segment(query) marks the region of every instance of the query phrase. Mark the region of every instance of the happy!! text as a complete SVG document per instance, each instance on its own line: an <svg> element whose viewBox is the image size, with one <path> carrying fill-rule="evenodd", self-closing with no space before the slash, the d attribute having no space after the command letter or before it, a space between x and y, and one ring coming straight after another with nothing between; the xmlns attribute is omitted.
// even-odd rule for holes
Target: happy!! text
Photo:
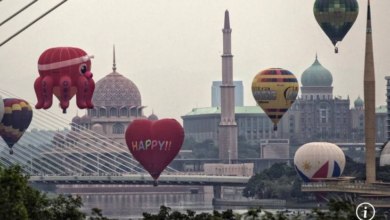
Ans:
<svg viewBox="0 0 390 220"><path fill-rule="evenodd" d="M170 141L164 141L150 140L146 140L144 144L144 141L134 142L131 143L133 151L147 150L149 147L152 150L156 149L161 151L162 150L170 150L170 149L172 142Z"/></svg>

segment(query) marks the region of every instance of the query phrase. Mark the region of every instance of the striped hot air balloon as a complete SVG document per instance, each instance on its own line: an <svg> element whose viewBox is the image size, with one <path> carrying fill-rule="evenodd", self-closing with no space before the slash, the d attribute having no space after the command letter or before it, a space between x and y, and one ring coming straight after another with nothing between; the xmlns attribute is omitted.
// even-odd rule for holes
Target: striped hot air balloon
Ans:
<svg viewBox="0 0 390 220"><path fill-rule="evenodd" d="M4 114L4 103L3 103L1 95L0 96L0 123L2 119Z"/></svg>
<svg viewBox="0 0 390 220"><path fill-rule="evenodd" d="M264 111L272 121L274 124L274 130L277 131L277 124L279 121L288 110L294 102L298 94L299 88L298 82L296 78L290 71L279 68L272 68L261 71L254 78L252 82L252 93L255 99L258 104Z"/></svg>
<svg viewBox="0 0 390 220"><path fill-rule="evenodd" d="M11 99L3 99L4 109L4 115L2 120L0 124L0 135L3 139L10 149L10 154L14 154L12 149L13 145L17 143L29 126L32 120L33 114L32 109L28 102L20 99L16 99L11 98Z"/></svg>

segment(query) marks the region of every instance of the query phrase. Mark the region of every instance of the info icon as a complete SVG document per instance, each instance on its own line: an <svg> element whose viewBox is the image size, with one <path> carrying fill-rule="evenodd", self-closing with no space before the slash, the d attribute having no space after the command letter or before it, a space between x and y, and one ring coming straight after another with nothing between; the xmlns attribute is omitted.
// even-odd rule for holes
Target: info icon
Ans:
<svg viewBox="0 0 390 220"><path fill-rule="evenodd" d="M372 220L375 216L375 210L374 206L369 203L365 202L358 205L356 209L356 216L361 220Z"/></svg>

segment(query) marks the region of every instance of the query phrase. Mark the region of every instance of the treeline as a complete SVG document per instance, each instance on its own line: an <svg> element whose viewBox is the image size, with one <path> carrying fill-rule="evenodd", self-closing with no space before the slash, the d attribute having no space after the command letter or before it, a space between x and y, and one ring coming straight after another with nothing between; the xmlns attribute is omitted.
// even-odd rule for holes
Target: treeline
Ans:
<svg viewBox="0 0 390 220"><path fill-rule="evenodd" d="M23 174L21 166L14 166L7 168L0 167L0 219L15 220L112 220L116 220L104 217L101 210L97 208L93 208L88 218L86 213L79 210L83 205L82 199L78 196L74 197L61 195L51 198L28 185L28 176ZM171 212L170 207L161 206L158 214L143 213L143 220L237 220L241 219L266 220L275 220L302 219L302 216L298 214L287 214L282 212L274 214L265 210L260 207L255 209L250 209L245 213L242 214L234 213L231 209L223 212L214 211L211 213L198 213L188 210L184 213L176 211ZM345 202L330 201L327 206L328 211L324 212L315 208L311 213L306 215L304 219L331 220L353 220L358 219L355 214L355 205ZM267 175L267 178L276 178L277 175L286 174L288 175L294 171L284 165L277 166L275 165L261 174ZM381 216L377 215L374 219L385 219Z"/></svg>
<svg viewBox="0 0 390 220"><path fill-rule="evenodd" d="M323 211L317 208L306 214L290 214L282 212L272 213L268 211L264 210L260 207L250 209L246 212L241 214L235 213L231 210L220 212L214 210L212 213L207 213L203 212L198 214L192 210L188 210L184 213L176 211L171 212L170 207L161 206L160 210L157 214L143 213L143 220L301 220L305 219L316 220L360 220L356 215L356 206L348 202L331 200L327 205L328 211ZM383 215L379 215L377 213L373 220L388 219ZM367 219L371 219L373 213L369 210L367 214Z"/></svg>
<svg viewBox="0 0 390 220"><path fill-rule="evenodd" d="M261 199L285 199L283 200L295 199L298 201L306 198L311 194L303 193L301 191L301 186L302 182L300 178L297 174L294 168L284 163L276 163L269 168L260 173L256 174L252 176L247 185L243 191L243 196L248 198L249 197Z"/></svg>
<svg viewBox="0 0 390 220"><path fill-rule="evenodd" d="M293 199L296 201L307 200L311 194L302 192L301 187L302 181L294 168L284 163L277 163L260 173L253 175L243 191L243 196L249 198L247 197L262 199L282 199L289 200ZM360 181L364 181L366 178L365 169L366 171L366 165L355 161L348 157L346 157L346 164L344 169L343 176L348 176L355 177L355 180ZM376 175L378 181L390 182L390 167L389 165L381 167L377 161Z"/></svg>
<svg viewBox="0 0 390 220"><path fill-rule="evenodd" d="M190 137L186 137L183 144L182 149L185 150L192 150L191 154L186 155L186 158L194 159L215 158L219 157L218 151L218 147L213 140L206 140L202 142L196 142L194 138ZM260 158L260 148L259 144L252 144L248 142L245 136L238 136L238 158Z"/></svg>
<svg viewBox="0 0 390 220"><path fill-rule="evenodd" d="M0 166L0 220L11 220L85 220L87 215L87 214L79 210L83 205L81 197L77 196L74 198L71 196L65 196L61 195L50 198L28 184L28 176L23 174L23 168L20 166L13 166L8 168L4 168ZM102 210L95 208L92 209L88 220L111 220L103 216Z"/></svg>

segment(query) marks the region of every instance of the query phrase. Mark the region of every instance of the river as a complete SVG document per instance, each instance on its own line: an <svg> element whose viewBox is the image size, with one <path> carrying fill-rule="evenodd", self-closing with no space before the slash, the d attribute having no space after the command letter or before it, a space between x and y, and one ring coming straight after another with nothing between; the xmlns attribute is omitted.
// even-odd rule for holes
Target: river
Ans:
<svg viewBox="0 0 390 220"><path fill-rule="evenodd" d="M170 207L174 211L180 211L185 212L188 208L198 213L203 212L212 212L214 209L212 205L213 194L211 190L205 190L205 193L195 194L186 193L172 194L149 194L145 193L141 194L87 194L79 195L82 197L84 205L83 211L90 213L90 210L95 207L102 209L104 215L111 218L124 219L142 219L142 212L157 213L159 210L159 206L164 205ZM249 207L221 207L218 211L224 211L227 209L232 209L238 212L244 212ZM231 199L240 200L247 200L239 194L231 194L229 195L224 195L224 198L231 200Z"/></svg>

